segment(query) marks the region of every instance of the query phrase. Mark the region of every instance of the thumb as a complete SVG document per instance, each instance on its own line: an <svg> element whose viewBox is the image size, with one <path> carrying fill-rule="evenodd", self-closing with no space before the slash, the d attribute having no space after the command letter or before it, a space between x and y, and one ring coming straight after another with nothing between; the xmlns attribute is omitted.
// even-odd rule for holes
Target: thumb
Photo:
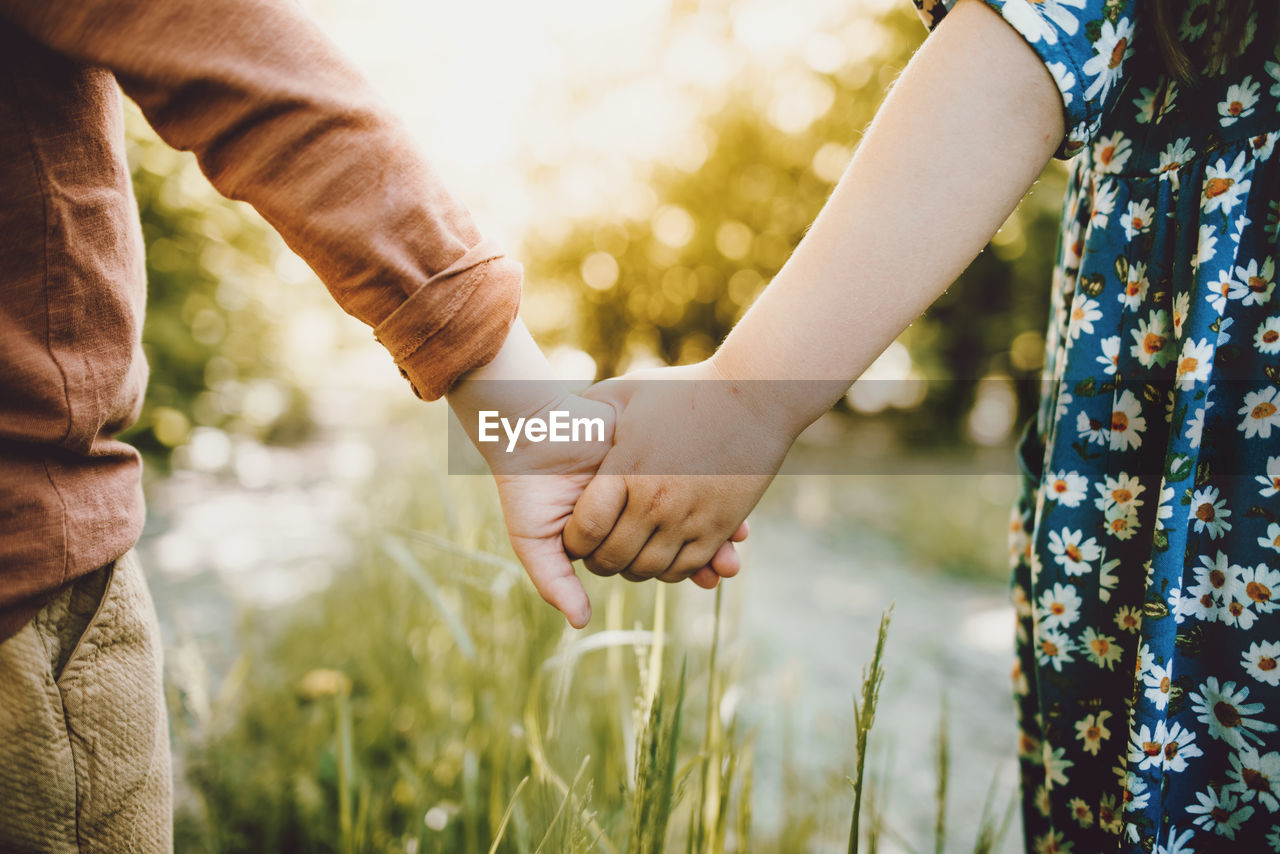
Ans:
<svg viewBox="0 0 1280 854"><path fill-rule="evenodd" d="M620 414L625 409L636 389L636 385L633 380L621 378L611 378L595 384L586 389L582 394L584 398L609 404Z"/></svg>
<svg viewBox="0 0 1280 854"><path fill-rule="evenodd" d="M513 549L524 567L535 588L544 600L562 613L574 628L581 629L588 624L591 614L591 606L584 587L574 572L571 564L561 545L560 537L537 539L527 538L513 538Z"/></svg>

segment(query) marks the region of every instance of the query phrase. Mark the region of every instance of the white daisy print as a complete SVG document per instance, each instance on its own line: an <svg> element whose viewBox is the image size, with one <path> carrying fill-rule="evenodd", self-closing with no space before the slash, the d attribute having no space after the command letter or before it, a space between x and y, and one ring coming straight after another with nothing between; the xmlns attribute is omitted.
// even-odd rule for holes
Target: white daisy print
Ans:
<svg viewBox="0 0 1280 854"><path fill-rule="evenodd" d="M1094 178L1094 186L1090 222L1095 228L1105 228L1109 222L1110 216L1114 211L1118 193L1117 185L1113 181Z"/></svg>
<svg viewBox="0 0 1280 854"><path fill-rule="evenodd" d="M1280 642L1253 642L1243 656L1242 664L1249 676L1258 681L1273 687L1280 685Z"/></svg>
<svg viewBox="0 0 1280 854"><path fill-rule="evenodd" d="M1196 152L1191 146L1189 137L1184 137L1168 145L1161 153L1158 160L1158 169L1161 180L1167 179L1174 183L1174 188L1178 190L1178 173L1182 166L1194 159Z"/></svg>
<svg viewBox="0 0 1280 854"><path fill-rule="evenodd" d="M1136 534L1140 526L1136 508L1122 505L1114 505L1104 512L1105 533L1121 541L1129 540Z"/></svg>
<svg viewBox="0 0 1280 854"><path fill-rule="evenodd" d="M1198 556L1202 566L1193 568L1196 574L1196 583L1187 590L1189 596L1199 600L1208 608L1212 605L1215 609L1220 604L1238 595L1241 585L1242 567L1230 563L1228 556L1219 550L1213 559L1205 555ZM1204 598L1212 595L1213 603ZM1217 619L1215 614L1210 620Z"/></svg>
<svg viewBox="0 0 1280 854"><path fill-rule="evenodd" d="M1244 306L1267 304L1275 288L1275 259L1268 256L1260 266L1256 260L1250 260L1248 264L1235 269L1236 280L1228 296L1232 299L1240 299Z"/></svg>
<svg viewBox="0 0 1280 854"><path fill-rule="evenodd" d="M1047 740L1042 744L1044 766L1047 780L1050 786L1061 786L1067 784L1068 780L1067 772L1075 763L1071 760L1065 759L1066 748L1062 747L1054 749Z"/></svg>
<svg viewBox="0 0 1280 854"><path fill-rule="evenodd" d="M1054 418L1059 421L1065 418L1068 412L1070 405L1073 401L1073 397L1070 393L1065 391L1059 394L1055 408L1055 413Z"/></svg>
<svg viewBox="0 0 1280 854"><path fill-rule="evenodd" d="M1083 749L1094 756L1098 755L1101 742L1111 737L1111 731L1106 725L1107 719L1113 715L1108 711L1101 711L1096 714L1088 714L1075 724L1077 738L1083 742Z"/></svg>
<svg viewBox="0 0 1280 854"><path fill-rule="evenodd" d="M1061 672L1062 665L1073 660L1074 642L1065 634L1057 630L1050 629L1040 633L1036 651L1036 662L1042 666L1051 666L1056 671Z"/></svg>
<svg viewBox="0 0 1280 854"><path fill-rule="evenodd" d="M1094 485L1099 495L1095 500L1096 509L1104 510L1117 505L1135 509L1142 506L1144 502L1139 497L1146 489L1139 479L1124 472L1120 472L1114 478L1109 475L1104 475L1104 482Z"/></svg>
<svg viewBox="0 0 1280 854"><path fill-rule="evenodd" d="M1102 634L1089 625L1083 632L1080 643L1087 659L1101 668L1108 670L1112 670L1122 654L1122 649L1114 637Z"/></svg>
<svg viewBox="0 0 1280 854"><path fill-rule="evenodd" d="M1086 496L1088 487L1088 479L1074 471L1069 472L1061 471L1046 478L1045 493L1048 498L1057 501L1060 505L1073 508L1079 506Z"/></svg>
<svg viewBox="0 0 1280 854"><path fill-rule="evenodd" d="M1248 607L1248 600L1234 598L1224 603L1219 613L1219 618L1224 625L1245 630L1251 629L1256 620L1256 613Z"/></svg>
<svg viewBox="0 0 1280 854"><path fill-rule="evenodd" d="M1125 812L1137 812L1145 809L1149 802L1150 794L1146 780L1131 771L1126 771L1124 785L1126 803L1124 808Z"/></svg>
<svg viewBox="0 0 1280 854"><path fill-rule="evenodd" d="M1147 199L1136 201L1131 201L1121 219L1121 224L1125 231L1126 238L1131 241L1140 235L1149 231L1155 216L1155 209Z"/></svg>
<svg viewBox="0 0 1280 854"><path fill-rule="evenodd" d="M1190 844L1195 834L1193 829L1188 829L1180 833L1175 826L1170 826L1165 842L1161 844L1157 843L1151 854L1196 854L1195 850Z"/></svg>
<svg viewBox="0 0 1280 854"><path fill-rule="evenodd" d="M1131 331L1134 342L1130 349L1130 353L1143 367L1164 366L1174 358L1174 351L1170 341L1171 332L1168 313L1163 310L1151 310L1145 320L1140 319L1136 330Z"/></svg>
<svg viewBox="0 0 1280 854"><path fill-rule="evenodd" d="M1108 561L1104 557L1098 574L1099 600L1105 603L1110 601L1111 592L1116 586L1118 579L1114 572L1120 562L1118 558Z"/></svg>
<svg viewBox="0 0 1280 854"><path fill-rule="evenodd" d="M1162 766L1164 770L1179 773L1185 770L1188 764L1188 760L1202 755L1202 751L1195 743L1195 733L1175 722L1169 726L1164 734L1163 759Z"/></svg>
<svg viewBox="0 0 1280 854"><path fill-rule="evenodd" d="M1218 279L1205 282L1208 292L1205 299L1219 315L1223 314L1236 282L1234 278L1228 270L1218 272Z"/></svg>
<svg viewBox="0 0 1280 854"><path fill-rule="evenodd" d="M1181 354L1178 358L1176 380L1178 388L1188 392L1198 383L1207 382L1213 364L1214 348L1207 339L1193 340L1189 338L1184 341Z"/></svg>
<svg viewBox="0 0 1280 854"><path fill-rule="evenodd" d="M1280 493L1280 456L1273 456L1268 458L1265 476L1256 476L1256 481L1262 484L1263 488L1259 492L1262 497L1272 497Z"/></svg>
<svg viewBox="0 0 1280 854"><path fill-rule="evenodd" d="M1114 376L1117 369L1121 340L1119 336L1110 336L1101 340L1100 344L1101 350L1101 355L1097 357L1096 361L1104 366L1104 373L1109 376ZM1125 300L1122 295L1121 300Z"/></svg>
<svg viewBox="0 0 1280 854"><path fill-rule="evenodd" d="M1174 297L1172 309L1172 323L1175 339L1180 339L1182 336L1183 329L1190 305L1190 295L1185 292L1180 292Z"/></svg>
<svg viewBox="0 0 1280 854"><path fill-rule="evenodd" d="M1252 75L1245 77L1241 82L1230 85L1224 98L1218 105L1219 123L1224 127L1228 127L1237 121L1252 114L1258 102L1261 85L1253 80Z"/></svg>
<svg viewBox="0 0 1280 854"><path fill-rule="evenodd" d="M1188 521L1193 524L1196 533L1207 531L1211 539L1218 539L1232 528L1232 524L1226 521L1232 512L1227 508L1225 499L1219 499L1219 489L1215 487L1206 487L1194 492L1191 500ZM1223 557L1220 551L1219 558Z"/></svg>
<svg viewBox="0 0 1280 854"><path fill-rule="evenodd" d="M1127 389L1122 392L1113 409L1110 426L1110 448L1114 450L1125 450L1140 447L1142 439L1141 435L1146 429L1146 420L1142 413L1141 403L1131 391Z"/></svg>
<svg viewBox="0 0 1280 854"><path fill-rule="evenodd" d="M1260 563L1253 567L1246 567L1241 574L1241 582L1243 593L1242 601L1246 602L1260 614L1270 613L1280 607L1274 599L1275 595L1280 595L1280 572ZM1278 529L1277 533L1280 534L1280 526L1272 525Z"/></svg>
<svg viewBox="0 0 1280 854"><path fill-rule="evenodd" d="M1260 323L1255 333L1253 340L1254 345L1260 353L1267 355L1274 355L1280 352L1280 316L1273 315L1267 318Z"/></svg>
<svg viewBox="0 0 1280 854"><path fill-rule="evenodd" d="M1277 390L1276 386L1267 386L1261 389L1245 394L1244 404L1236 413L1245 417L1238 426L1248 440L1257 437L1264 439L1270 438L1273 427L1280 426L1280 410L1277 405L1280 401L1276 396Z"/></svg>
<svg viewBox="0 0 1280 854"><path fill-rule="evenodd" d="M1061 62L1047 62L1046 66L1054 80L1061 95L1064 106L1070 106L1074 97L1073 90L1075 89L1076 81L1075 77L1066 64Z"/></svg>
<svg viewBox="0 0 1280 854"><path fill-rule="evenodd" d="M1166 485L1162 481L1159 497L1155 526L1156 530L1165 530L1165 521L1173 517L1173 508L1172 504L1175 493L1173 488Z"/></svg>
<svg viewBox="0 0 1280 854"><path fill-rule="evenodd" d="M1073 585L1055 584L1052 589L1044 591L1041 597L1038 617L1041 626L1047 629L1067 628L1078 620L1083 602Z"/></svg>
<svg viewBox="0 0 1280 854"><path fill-rule="evenodd" d="M1146 297L1149 287L1149 282L1146 275L1146 266L1140 263L1135 263L1130 266L1128 279L1123 290L1118 296L1119 301L1128 309L1137 311L1141 303ZM1142 220L1140 210L1138 221L1140 223L1145 222L1149 228L1150 219ZM1132 203L1129 210L1133 211ZM1121 217L1123 222L1126 217Z"/></svg>
<svg viewBox="0 0 1280 854"><path fill-rule="evenodd" d="M1185 436L1190 442L1191 449L1199 448L1201 441L1206 413L1207 409L1212 407L1212 403L1207 403L1206 406L1197 408L1188 422Z"/></svg>
<svg viewBox="0 0 1280 854"><path fill-rule="evenodd" d="M1131 734L1128 755L1130 766L1140 770L1162 770L1179 773L1186 769L1189 760L1202 755L1202 751L1195 743L1195 734L1175 722L1168 726L1165 721L1159 721L1153 730L1145 724Z"/></svg>
<svg viewBox="0 0 1280 854"><path fill-rule="evenodd" d="M1249 687L1237 688L1235 682L1220 683L1217 678L1211 676L1188 696L1199 722L1207 726L1210 737L1221 740L1237 749L1250 741L1260 744L1263 740L1261 733L1275 732L1277 728L1275 724L1252 718L1266 709L1262 703L1248 703Z"/></svg>
<svg viewBox="0 0 1280 854"><path fill-rule="evenodd" d="M1229 767L1227 771L1228 784L1225 788L1239 795L1242 802L1252 802L1256 799L1259 804L1274 813L1280 806L1280 752L1270 752L1262 756L1251 745L1246 744L1229 756Z"/></svg>
<svg viewBox="0 0 1280 854"><path fill-rule="evenodd" d="M1049 550L1055 557L1055 562L1063 567L1068 576L1079 576L1092 571L1092 562L1101 557L1101 550L1095 538L1083 539L1083 531L1064 528L1059 531L1049 531Z"/></svg>
<svg viewBox="0 0 1280 854"><path fill-rule="evenodd" d="M1073 300L1070 316L1069 333L1072 341L1077 340L1082 333L1092 335L1094 331L1093 322L1101 319L1102 313L1097 302L1082 294L1076 294Z"/></svg>
<svg viewBox="0 0 1280 854"><path fill-rule="evenodd" d="M1120 630L1136 634L1140 628L1142 619L1141 611L1136 608L1129 606L1122 606L1117 610L1114 620L1115 623Z"/></svg>
<svg viewBox="0 0 1280 854"><path fill-rule="evenodd" d="M1131 43L1134 31L1133 23L1126 17L1115 24L1104 18L1098 40L1093 44L1095 55L1085 62L1081 70L1088 77L1094 78L1085 92L1085 98L1105 100L1112 84L1119 79L1124 61L1133 51Z"/></svg>
<svg viewBox="0 0 1280 854"><path fill-rule="evenodd" d="M1192 266L1196 268L1212 260L1216 253L1217 238L1216 227L1212 225L1200 225L1198 232L1197 250L1191 261Z"/></svg>
<svg viewBox="0 0 1280 854"><path fill-rule="evenodd" d="M1075 35L1079 25L1078 17L1070 9L1084 9L1085 0L1022 0L1007 0L1001 11L1006 20L1031 43L1043 41L1051 45L1058 43L1059 30L1069 35Z"/></svg>
<svg viewBox="0 0 1280 854"><path fill-rule="evenodd" d="M1162 711L1167 707L1172 686L1172 679L1171 666L1153 664L1142 676L1146 698L1153 703L1157 710Z"/></svg>
<svg viewBox="0 0 1280 854"><path fill-rule="evenodd" d="M1261 547L1271 549L1280 553L1280 524L1274 523L1269 523L1267 530L1266 535L1257 539L1257 544Z"/></svg>
<svg viewBox="0 0 1280 854"><path fill-rule="evenodd" d="M1094 166L1097 171L1103 173L1120 173L1132 154L1132 146L1130 141L1123 133L1119 131L1109 136L1101 137L1094 145L1092 153Z"/></svg>
<svg viewBox="0 0 1280 854"><path fill-rule="evenodd" d="M1105 445L1110 441L1110 431L1107 423L1090 417L1086 412L1082 411L1077 415L1077 429L1079 437L1090 443Z"/></svg>
<svg viewBox="0 0 1280 854"><path fill-rule="evenodd" d="M1259 160L1265 160L1269 159L1274 148L1277 136L1275 133L1265 133L1254 137L1250 141L1250 145L1253 151L1255 158Z"/></svg>
<svg viewBox="0 0 1280 854"><path fill-rule="evenodd" d="M1224 159L1220 159L1206 169L1202 194L1205 201L1203 210L1205 214L1220 210L1226 215L1231 212L1251 186L1250 177L1254 163L1247 161L1246 152L1240 152L1229 167Z"/></svg>
<svg viewBox="0 0 1280 854"><path fill-rule="evenodd" d="M1196 793L1197 804L1187 806L1187 813L1197 817L1192 820L1194 825L1206 831L1211 831L1228 839L1234 839L1240 827L1255 811L1253 806L1241 806L1237 797L1223 789L1219 789L1209 786L1205 791Z"/></svg>

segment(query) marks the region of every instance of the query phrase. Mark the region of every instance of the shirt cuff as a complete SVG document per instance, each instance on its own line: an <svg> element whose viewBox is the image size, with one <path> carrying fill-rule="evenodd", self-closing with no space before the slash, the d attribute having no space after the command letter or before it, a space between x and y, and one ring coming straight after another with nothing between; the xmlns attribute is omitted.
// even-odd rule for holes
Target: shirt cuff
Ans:
<svg viewBox="0 0 1280 854"><path fill-rule="evenodd" d="M388 351L420 400L434 400L446 394L462 375L492 360L500 350L519 309L523 268L486 241L478 245L428 281L373 330L375 337Z"/></svg>

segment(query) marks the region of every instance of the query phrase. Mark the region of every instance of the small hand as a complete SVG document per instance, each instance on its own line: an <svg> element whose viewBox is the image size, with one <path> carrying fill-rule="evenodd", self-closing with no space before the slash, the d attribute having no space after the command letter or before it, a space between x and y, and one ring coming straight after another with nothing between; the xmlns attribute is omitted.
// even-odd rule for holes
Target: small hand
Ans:
<svg viewBox="0 0 1280 854"><path fill-rule="evenodd" d="M710 565L725 577L738 571L737 555L724 552L728 542L746 537L745 519L777 471L793 437L773 424L742 384L727 381L710 362L640 373L593 387L586 396L611 402L619 413L614 445L601 466L601 473L586 487L564 531L565 553L585 559L586 568L599 575L620 574L631 581L655 577L668 582L680 581Z"/></svg>
<svg viewBox="0 0 1280 854"><path fill-rule="evenodd" d="M561 535L580 497L588 486L611 445L607 442L529 445L518 449L518 465L494 466L517 472L494 474L512 548L543 599L562 612L573 627L582 629L590 620L591 606L583 585L575 574ZM606 438L613 435L615 412L609 403L568 395L547 405L540 414L565 410L575 417L603 418ZM705 565L690 575L698 586L715 587L721 574L735 573L738 558L730 544L726 543L717 555L717 570Z"/></svg>

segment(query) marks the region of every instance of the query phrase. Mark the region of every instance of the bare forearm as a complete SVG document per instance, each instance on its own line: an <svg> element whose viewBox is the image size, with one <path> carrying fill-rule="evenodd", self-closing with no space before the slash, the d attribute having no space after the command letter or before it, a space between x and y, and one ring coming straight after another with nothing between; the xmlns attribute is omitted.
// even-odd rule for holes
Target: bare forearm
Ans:
<svg viewBox="0 0 1280 854"><path fill-rule="evenodd" d="M713 358L719 371L733 379L820 379L852 382L894 338L956 279L994 234L1041 171L1064 135L1060 96L1044 66L1018 34L978 0L961 0L908 66L866 134L853 161L801 245ZM813 392L798 390L796 399L785 402L790 430L799 431L835 401L809 399ZM806 389L834 388L840 384L810 384Z"/></svg>

